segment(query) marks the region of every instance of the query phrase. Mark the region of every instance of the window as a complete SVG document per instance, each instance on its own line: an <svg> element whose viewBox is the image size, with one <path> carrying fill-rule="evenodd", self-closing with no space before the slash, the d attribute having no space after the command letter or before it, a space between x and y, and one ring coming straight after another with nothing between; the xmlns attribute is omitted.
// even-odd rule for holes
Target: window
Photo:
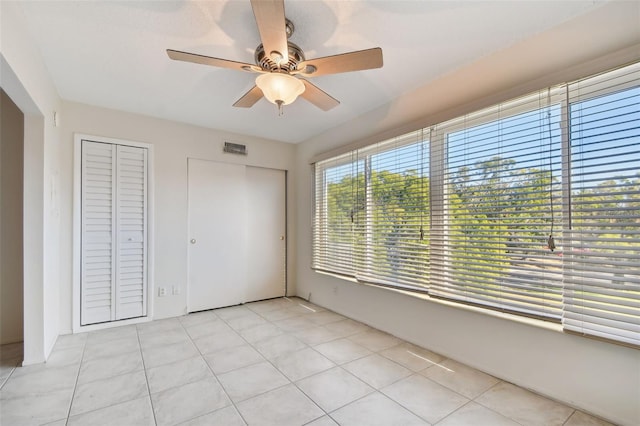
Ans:
<svg viewBox="0 0 640 426"><path fill-rule="evenodd" d="M316 176L313 268L350 276L359 281L423 292L435 297L562 323L565 330L640 346L640 63L507 102L465 116L315 164Z"/></svg>
<svg viewBox="0 0 640 426"><path fill-rule="evenodd" d="M319 270L352 276L362 280L379 284L417 288L426 287L428 279L429 213L428 142L423 140L422 132L415 132L403 137L390 140L356 152L316 164L315 184L316 199L314 229L314 246L313 267Z"/></svg>
<svg viewBox="0 0 640 426"><path fill-rule="evenodd" d="M314 229L314 248L313 265L314 269L354 276L360 256L356 253L362 245L355 240L362 238L356 230L358 225L364 222L364 165L355 152L326 161L316 165L315 189L316 197Z"/></svg>
<svg viewBox="0 0 640 426"><path fill-rule="evenodd" d="M429 222L428 141L424 141L423 132L416 132L361 151L365 159L365 171L366 193L364 234L364 265L356 275L360 279L386 285L426 288L428 281L428 266Z"/></svg>
<svg viewBox="0 0 640 426"><path fill-rule="evenodd" d="M550 251L548 239L561 224L561 110L558 91L550 91L527 97L439 126L439 140L445 150L444 167L438 171L443 188L437 201L446 224L437 235L440 255L433 266L442 271L432 283L432 294L468 303L489 306L496 309L556 320L560 320L562 295L561 252L557 247Z"/></svg>
<svg viewBox="0 0 640 426"><path fill-rule="evenodd" d="M570 86L570 128L571 188L570 221L567 225L567 251L565 259L565 304L564 327L568 330L617 340L636 345L640 344L640 87L629 87L629 77L637 72L637 68L618 70L604 80L600 77L586 80ZM610 90L602 90L603 85Z"/></svg>

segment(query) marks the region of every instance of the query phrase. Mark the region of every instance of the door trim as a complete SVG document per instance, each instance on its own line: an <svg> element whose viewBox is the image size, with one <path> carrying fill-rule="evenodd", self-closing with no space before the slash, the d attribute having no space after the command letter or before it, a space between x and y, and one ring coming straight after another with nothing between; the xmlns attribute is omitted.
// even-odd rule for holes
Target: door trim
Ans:
<svg viewBox="0 0 640 426"><path fill-rule="evenodd" d="M154 296L155 292L154 277L154 175L153 171L154 153L152 144L85 134L74 133L73 194L73 238L72 242L73 254L73 269L72 278L73 282L72 297L72 333L76 333L109 328L116 326L152 321L154 309ZM81 284L81 243L82 239L81 200L82 140L143 148L147 148L147 266L147 298L146 303L147 309L146 316L142 317L82 326L80 322Z"/></svg>

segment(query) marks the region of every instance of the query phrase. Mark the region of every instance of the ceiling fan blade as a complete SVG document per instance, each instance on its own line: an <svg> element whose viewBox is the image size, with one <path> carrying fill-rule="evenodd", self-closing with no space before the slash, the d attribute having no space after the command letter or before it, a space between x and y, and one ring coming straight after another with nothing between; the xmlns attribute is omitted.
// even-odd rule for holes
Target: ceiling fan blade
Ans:
<svg viewBox="0 0 640 426"><path fill-rule="evenodd" d="M255 103L263 97L263 93L261 89L257 86L253 86L253 87L232 105L235 107L248 108L252 107Z"/></svg>
<svg viewBox="0 0 640 426"><path fill-rule="evenodd" d="M378 47L370 49L313 59L301 62L298 66L299 74L309 77L371 69L383 67L383 62L382 49Z"/></svg>
<svg viewBox="0 0 640 426"><path fill-rule="evenodd" d="M251 4L264 49L268 56L278 62L271 54L271 52L278 52L282 58L283 63L288 62L288 50L286 28L284 5L284 0L251 0Z"/></svg>
<svg viewBox="0 0 640 426"><path fill-rule="evenodd" d="M171 59L176 60L195 63L212 66L224 68L234 69L242 71L251 71L258 72L262 70L255 65L207 56L191 53L167 49L167 54Z"/></svg>
<svg viewBox="0 0 640 426"><path fill-rule="evenodd" d="M305 91L300 95L302 97L322 110L327 111L339 105L340 102L307 80L299 79L304 83L305 87Z"/></svg>

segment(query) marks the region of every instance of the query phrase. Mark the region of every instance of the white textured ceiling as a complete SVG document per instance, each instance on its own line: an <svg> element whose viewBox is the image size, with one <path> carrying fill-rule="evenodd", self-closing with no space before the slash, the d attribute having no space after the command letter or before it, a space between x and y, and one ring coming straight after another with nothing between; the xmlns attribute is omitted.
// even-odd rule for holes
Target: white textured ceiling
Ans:
<svg viewBox="0 0 640 426"><path fill-rule="evenodd" d="M295 143L306 140L391 101L403 93L413 90L480 58L506 48L601 6L603 2L590 0L552 1L381 1L285 0L286 16L294 22L296 30L291 40L303 49L308 59L380 46L383 50L384 67L380 69L318 77L312 82L342 102L337 108L326 113L301 99L286 107L283 117L278 117L276 107L263 99L249 110L230 106L254 84L255 74L168 60L165 50L169 48L239 61L253 63L253 52L260 42L249 0L191 1L110 1L26 1L21 3L29 28L39 47L61 97L67 100L147 115L201 126Z"/></svg>

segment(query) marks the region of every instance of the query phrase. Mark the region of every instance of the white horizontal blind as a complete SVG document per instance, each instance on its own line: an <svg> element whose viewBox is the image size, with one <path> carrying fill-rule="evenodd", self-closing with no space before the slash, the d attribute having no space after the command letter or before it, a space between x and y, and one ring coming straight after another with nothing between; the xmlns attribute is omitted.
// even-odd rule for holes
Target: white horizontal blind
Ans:
<svg viewBox="0 0 640 426"><path fill-rule="evenodd" d="M533 316L559 319L561 314L561 251L548 249L548 237L561 226L561 110L559 92L546 91L497 106L438 126L437 138L443 145L445 157L434 178L444 186L438 191L434 191L434 206L438 206L444 226L433 227L432 248L438 256L432 259L431 294L470 303ZM560 243L559 233L555 236L558 247Z"/></svg>
<svg viewBox="0 0 640 426"><path fill-rule="evenodd" d="M571 215L565 246L564 314L563 323L566 330L620 341L640 346L640 66L636 64L607 74L578 82L569 86L571 141L570 149Z"/></svg>
<svg viewBox="0 0 640 426"><path fill-rule="evenodd" d="M361 258L362 235L359 231L364 218L364 162L358 158L357 151L315 164L315 209L313 227L314 242L312 267L318 270L354 276L358 259Z"/></svg>
<svg viewBox="0 0 640 426"><path fill-rule="evenodd" d="M115 287L116 283L115 262L115 243L114 225L116 214L114 196L114 190L116 186L116 145L83 141L82 148L82 261L81 320L83 325L109 321L115 316Z"/></svg>
<svg viewBox="0 0 640 426"><path fill-rule="evenodd" d="M428 166L429 148L420 131L386 141L360 151L359 156L365 160L365 178L366 194L363 259L362 267L356 274L359 280L387 285L425 289L428 283L429 199L429 170Z"/></svg>
<svg viewBox="0 0 640 426"><path fill-rule="evenodd" d="M414 133L354 151L316 164L313 268L355 276L357 280L430 293L436 297L563 323L565 330L640 346L640 63L523 97L422 130L429 140Z"/></svg>
<svg viewBox="0 0 640 426"><path fill-rule="evenodd" d="M118 146L117 167L117 174L118 252L116 266L118 273L116 319L121 319L144 316L146 312L146 222L147 208L146 204L147 168L147 150L143 148L124 146Z"/></svg>

